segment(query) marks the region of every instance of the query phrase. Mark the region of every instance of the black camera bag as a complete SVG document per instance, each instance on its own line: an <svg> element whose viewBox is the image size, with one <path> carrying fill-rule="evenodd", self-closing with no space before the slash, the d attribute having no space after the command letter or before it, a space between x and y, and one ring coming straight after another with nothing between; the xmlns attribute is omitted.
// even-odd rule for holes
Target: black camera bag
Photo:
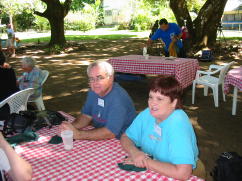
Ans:
<svg viewBox="0 0 242 181"><path fill-rule="evenodd" d="M36 113L32 111L21 111L18 113L14 113L10 114L10 118L4 123L4 127L3 131L4 135L6 135L18 133L23 133L27 128L31 128L31 126L36 119Z"/></svg>

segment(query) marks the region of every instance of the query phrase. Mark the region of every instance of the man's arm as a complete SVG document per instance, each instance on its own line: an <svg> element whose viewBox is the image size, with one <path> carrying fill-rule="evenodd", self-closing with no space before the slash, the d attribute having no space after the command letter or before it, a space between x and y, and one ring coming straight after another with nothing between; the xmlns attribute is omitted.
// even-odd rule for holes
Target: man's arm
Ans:
<svg viewBox="0 0 242 181"><path fill-rule="evenodd" d="M0 133L0 147L4 152L9 160L10 168L9 174L13 180L24 181L26 181L31 180L32 176L32 169L31 165L20 157L12 148L6 141L2 135L2 133Z"/></svg>
<svg viewBox="0 0 242 181"><path fill-rule="evenodd" d="M147 45L148 47L152 45L153 42L154 41L149 38L147 42Z"/></svg>
<svg viewBox="0 0 242 181"><path fill-rule="evenodd" d="M68 122L63 122L61 125L61 130L63 130L68 129L73 131L73 138L76 139L94 140L98 140L115 138L115 134L113 133L108 129L104 127L102 128L96 128L89 130L79 130L82 128L86 127L91 124L92 120L92 117L89 116L84 114L80 114L72 123Z"/></svg>
<svg viewBox="0 0 242 181"><path fill-rule="evenodd" d="M182 33L179 34L174 36L172 40L174 42L175 42L181 39L182 35Z"/></svg>
<svg viewBox="0 0 242 181"><path fill-rule="evenodd" d="M92 117L85 114L80 114L72 123L72 124L75 128L80 129L86 127L90 125L92 121Z"/></svg>
<svg viewBox="0 0 242 181"><path fill-rule="evenodd" d="M115 134L113 133L108 129L104 127L100 128L96 128L89 130L85 130L79 131L79 133L75 139L79 139L92 140L97 140L110 139L115 138Z"/></svg>

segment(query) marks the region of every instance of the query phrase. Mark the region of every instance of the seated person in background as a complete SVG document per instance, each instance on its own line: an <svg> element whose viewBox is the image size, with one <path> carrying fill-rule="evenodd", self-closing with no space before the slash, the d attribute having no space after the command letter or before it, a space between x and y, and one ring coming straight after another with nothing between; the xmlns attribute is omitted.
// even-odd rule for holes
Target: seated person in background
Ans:
<svg viewBox="0 0 242 181"><path fill-rule="evenodd" d="M14 71L6 62L5 64L6 58L6 57L2 51L0 51L0 82L1 86L0 91L0 101L2 101L19 90L16 84L16 76ZM9 115L9 107L7 104L1 108L0 109L0 120L6 120L8 115Z"/></svg>
<svg viewBox="0 0 242 181"><path fill-rule="evenodd" d="M107 62L103 61L96 61L88 66L87 73L89 81L90 89L87 96L87 99L83 107L80 115L72 123L68 122L63 122L60 126L60 131L68 129L73 131L74 135L74 139L98 140L105 139L117 138L119 139L122 134L131 123L135 117L136 113L133 102L127 92L118 84L114 82L114 70L111 64ZM94 126L96 128L89 130L79 130L90 125Z"/></svg>
<svg viewBox="0 0 242 181"><path fill-rule="evenodd" d="M9 176L15 181L30 181L32 177L32 168L30 164L24 160L19 156L17 154L12 148L6 141L3 136L1 132L0 133L0 172L2 171L4 171L8 172ZM1 173L0 173L0 177L1 177Z"/></svg>
<svg viewBox="0 0 242 181"><path fill-rule="evenodd" d="M124 161L125 164L132 164L138 167L146 168L159 173L159 174L181 180L185 180L190 177L194 168L196 168L196 163L198 159L198 151L196 137L193 128L187 115L182 109L182 104L181 100L182 90L177 80L173 77L168 77L164 76L153 79L150 85L150 89L148 101L148 108L141 112L122 136L121 139L121 144L124 149L129 155ZM152 160L148 155L154 156ZM140 146L140 149L136 148Z"/></svg>
<svg viewBox="0 0 242 181"><path fill-rule="evenodd" d="M20 91L21 90L23 90L27 88L34 88L35 90L34 94L30 96L30 100L34 99L40 96L42 89L41 83L44 77L43 76L41 69L37 68L35 65L35 59L31 57L24 57L22 60L22 66L23 72L22 76L18 78L18 83Z"/></svg>
<svg viewBox="0 0 242 181"><path fill-rule="evenodd" d="M149 38L149 39L147 43L148 46L150 46L154 40L161 39L165 44L165 56L174 56L183 57L185 56L184 53L182 41L180 40L182 35L180 27L175 23L168 23L168 21L164 18L159 21L160 28Z"/></svg>

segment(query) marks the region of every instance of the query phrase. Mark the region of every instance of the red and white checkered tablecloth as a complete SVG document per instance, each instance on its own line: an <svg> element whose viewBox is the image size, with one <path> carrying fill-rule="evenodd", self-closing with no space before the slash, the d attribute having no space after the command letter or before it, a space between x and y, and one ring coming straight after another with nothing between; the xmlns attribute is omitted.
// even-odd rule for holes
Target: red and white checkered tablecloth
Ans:
<svg viewBox="0 0 242 181"><path fill-rule="evenodd" d="M40 137L38 141L30 142L16 147L16 152L29 162L33 168L33 180L70 181L83 181L87 180L94 181L144 181L175 181L175 179L165 177L151 171L135 172L130 172L119 169L117 163L122 161L126 154L122 149L119 140L115 139L98 141L90 141L80 140L74 141L74 148L70 151L64 151L63 143L59 144L49 144L47 143L52 136L56 135L57 131L57 127L50 128L52 129L45 128L38 131ZM193 175L188 181L205 181ZM63 114L70 120L74 118L65 113L61 112Z"/></svg>
<svg viewBox="0 0 242 181"><path fill-rule="evenodd" d="M231 85L237 87L241 92L242 90L242 66L238 67L240 68L231 69L227 74L225 78L224 88L224 92L227 93L229 92Z"/></svg>
<svg viewBox="0 0 242 181"><path fill-rule="evenodd" d="M192 82L195 78L196 72L199 68L199 65L198 60L194 59L186 58L178 58L171 60L167 60L167 57L153 56L149 56L149 60L146 60L144 56L140 55L128 55L126 56L114 57L108 60L113 66L115 71L118 72L137 74L155 74L170 75L174 75L176 78L180 83L183 88L185 88L192 84Z"/></svg>

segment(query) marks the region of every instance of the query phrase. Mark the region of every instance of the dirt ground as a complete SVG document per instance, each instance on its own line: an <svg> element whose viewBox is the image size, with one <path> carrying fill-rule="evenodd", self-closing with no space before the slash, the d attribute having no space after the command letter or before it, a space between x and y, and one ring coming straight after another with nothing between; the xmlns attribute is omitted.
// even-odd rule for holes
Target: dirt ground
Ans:
<svg viewBox="0 0 242 181"><path fill-rule="evenodd" d="M45 105L47 109L54 110L62 110L76 117L85 100L88 87L86 72L87 65L91 62L100 59L107 60L111 57L133 54L141 54L141 44L145 42L145 39L129 39L122 40L107 40L85 41L72 44L68 49L68 53L64 53L57 55L49 55L43 45L26 45L17 51L17 57L9 59L9 63L14 67L18 76L21 74L20 63L20 59L25 56L32 56L36 58L38 66L49 71L50 75L44 86L43 92ZM227 101L223 103L222 98L221 89L219 95L219 107L215 109L211 89L208 97L203 97L203 88L197 88L196 95L195 104L191 105L191 97L192 91L191 86L185 90L184 99L184 104L185 110L188 114L196 132L200 153L201 160L205 163L207 174L206 180L211 180L209 173L214 166L216 159L221 152L228 151L234 151L242 155L242 101L241 92L238 97L237 113L236 117L231 115L232 103L232 92L226 97ZM242 65L242 47L238 47L242 42L228 42L226 47L214 49L215 59L211 62L199 62L201 69L207 69L210 64L222 64L233 60L237 63L232 67L237 67ZM147 104L148 91L147 87L150 77L145 80L133 82L120 82L121 85L128 91L134 102L138 112L146 108Z"/></svg>

